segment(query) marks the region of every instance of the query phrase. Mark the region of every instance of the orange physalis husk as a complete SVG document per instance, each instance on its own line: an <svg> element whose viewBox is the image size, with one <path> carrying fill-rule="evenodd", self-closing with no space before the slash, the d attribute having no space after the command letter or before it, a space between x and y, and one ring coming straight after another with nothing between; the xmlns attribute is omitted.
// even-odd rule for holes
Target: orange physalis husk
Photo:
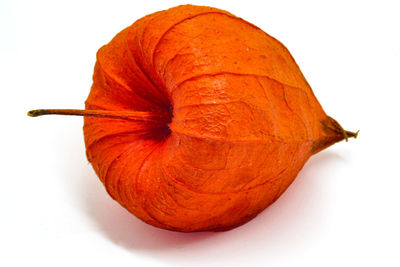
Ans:
<svg viewBox="0 0 400 267"><path fill-rule="evenodd" d="M296 63L284 45L254 25L225 11L208 7L185 5L148 15L117 34L113 40L98 51L91 90L86 102L86 110L74 115L84 115L84 133L87 157L110 196L143 221L160 228L184 232L228 229L247 222L276 200L289 186L310 156L333 144L356 134L345 130L333 119L325 114Z"/></svg>

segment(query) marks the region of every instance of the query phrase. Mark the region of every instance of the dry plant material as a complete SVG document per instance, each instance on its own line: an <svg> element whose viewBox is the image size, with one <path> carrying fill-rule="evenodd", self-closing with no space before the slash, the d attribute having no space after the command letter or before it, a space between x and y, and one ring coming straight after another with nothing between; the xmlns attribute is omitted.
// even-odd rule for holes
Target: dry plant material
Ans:
<svg viewBox="0 0 400 267"><path fill-rule="evenodd" d="M225 11L209 7L184 5L146 16L116 35L113 40L98 51L91 90L85 104L85 110L36 110L28 113L32 116L51 114L84 115L84 133L87 157L110 196L132 213L147 223L165 229L184 232L228 229L242 224L250 220L272 203L286 190L310 156L335 143L349 137L356 137L356 133L346 131L333 119L325 114L296 63L284 45L254 25Z"/></svg>

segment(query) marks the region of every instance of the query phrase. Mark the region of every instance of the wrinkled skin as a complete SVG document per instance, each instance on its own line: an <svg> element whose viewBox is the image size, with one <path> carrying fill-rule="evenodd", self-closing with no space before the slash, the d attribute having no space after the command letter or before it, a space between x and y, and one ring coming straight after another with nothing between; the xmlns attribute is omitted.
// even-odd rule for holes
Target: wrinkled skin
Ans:
<svg viewBox="0 0 400 267"><path fill-rule="evenodd" d="M148 15L121 32L109 43L98 51L91 91L86 103L86 109L96 109L126 111L153 111L170 113L170 121L147 122L85 117L84 133L88 159L110 195L128 210L147 223L165 229L188 232L193 231L227 229L243 224L255 216L278 198L286 189L311 155L344 138L344 134L336 122L326 115L288 50L278 41L255 26L227 12L213 8L186 5Z"/></svg>

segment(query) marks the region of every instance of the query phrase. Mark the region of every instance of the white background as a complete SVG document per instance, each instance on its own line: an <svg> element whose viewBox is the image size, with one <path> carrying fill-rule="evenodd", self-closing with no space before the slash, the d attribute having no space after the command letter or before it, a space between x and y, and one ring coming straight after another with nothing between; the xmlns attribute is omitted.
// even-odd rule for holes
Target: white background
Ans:
<svg viewBox="0 0 400 267"><path fill-rule="evenodd" d="M361 130L358 139L339 143L311 158L290 187L278 201L246 225L227 232L183 234L162 230L146 225L124 210L108 196L86 160L82 132L82 118L52 116L28 119L26 111L36 108L82 108L89 91L96 51L118 32L146 14L188 2L184 1L41 1L3 1L0 5L1 170L0 201L0 266L400 266L400 146L399 105L400 77L400 8L397 1L191 1L191 3L218 7L250 21L281 41L289 48L325 110L348 130Z"/></svg>

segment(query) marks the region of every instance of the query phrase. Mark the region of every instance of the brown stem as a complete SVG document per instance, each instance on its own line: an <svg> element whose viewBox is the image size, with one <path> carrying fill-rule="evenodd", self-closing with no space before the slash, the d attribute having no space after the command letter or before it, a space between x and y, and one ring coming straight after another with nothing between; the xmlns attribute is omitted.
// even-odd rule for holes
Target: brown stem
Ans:
<svg viewBox="0 0 400 267"><path fill-rule="evenodd" d="M329 119L327 124L324 125L326 126L332 130L337 132L341 132L342 133L345 140L348 141L348 138L355 137L353 138L357 138L359 131L358 129L358 131L354 133L354 132L344 130L344 129L337 121L332 118L328 116Z"/></svg>
<svg viewBox="0 0 400 267"><path fill-rule="evenodd" d="M159 122L166 121L170 120L171 116L170 112L156 112L134 111L119 111L97 110L88 110L66 109L39 109L35 110L32 110L27 113L28 116L35 117L45 115L65 115L84 116L105 118L109 118L127 120L141 121L154 122Z"/></svg>
<svg viewBox="0 0 400 267"><path fill-rule="evenodd" d="M354 133L354 132L344 130L344 132L343 132L345 136L346 141L348 141L348 138L353 138L351 137L356 138L357 138L359 131L358 129L358 131Z"/></svg>
<svg viewBox="0 0 400 267"><path fill-rule="evenodd" d="M318 139L313 142L311 149L311 153L314 154L332 145L337 142L344 140L348 141L350 137L357 138L359 131L355 132L348 131L344 130L342 126L335 120L327 115L327 118L321 121L321 127L322 131L321 135Z"/></svg>

